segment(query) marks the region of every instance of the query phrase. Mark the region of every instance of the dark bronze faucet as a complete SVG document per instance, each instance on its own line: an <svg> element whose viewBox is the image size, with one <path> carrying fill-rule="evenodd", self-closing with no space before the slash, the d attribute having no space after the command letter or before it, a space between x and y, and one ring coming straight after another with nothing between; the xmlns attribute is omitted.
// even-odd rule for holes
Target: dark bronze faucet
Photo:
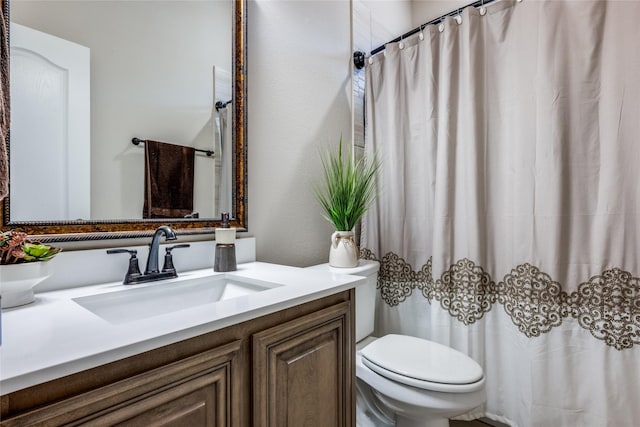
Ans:
<svg viewBox="0 0 640 427"><path fill-rule="evenodd" d="M150 247L145 270L144 275L155 274L159 272L158 265L158 258L160 239L162 234L164 234L167 241L172 241L177 239L175 232L170 227L166 226L160 226L155 230Z"/></svg>
<svg viewBox="0 0 640 427"><path fill-rule="evenodd" d="M123 282L126 285L154 281L177 277L177 273L173 264L171 250L178 248L182 248L189 247L189 244L182 244L176 245L166 248L166 252L164 264L162 271L159 271L158 264L159 247L161 237L164 233L166 240L172 241L177 239L174 230L167 226L160 226L155 230L150 247L144 275L140 273L136 250L122 249L111 249L107 250L107 254L122 253L129 253L131 256L129 262L129 267Z"/></svg>

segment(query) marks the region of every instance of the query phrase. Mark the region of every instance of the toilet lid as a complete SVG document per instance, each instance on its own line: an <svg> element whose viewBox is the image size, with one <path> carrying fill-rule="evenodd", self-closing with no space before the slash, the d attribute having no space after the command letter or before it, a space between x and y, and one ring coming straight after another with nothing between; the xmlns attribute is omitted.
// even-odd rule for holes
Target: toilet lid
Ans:
<svg viewBox="0 0 640 427"><path fill-rule="evenodd" d="M361 351L364 363L377 373L393 380L424 389L434 389L429 383L453 386L451 391L454 391L456 385L467 385L477 383L483 379L483 371L480 365L468 356L456 350L438 343L415 337L400 335L387 335L365 346Z"/></svg>

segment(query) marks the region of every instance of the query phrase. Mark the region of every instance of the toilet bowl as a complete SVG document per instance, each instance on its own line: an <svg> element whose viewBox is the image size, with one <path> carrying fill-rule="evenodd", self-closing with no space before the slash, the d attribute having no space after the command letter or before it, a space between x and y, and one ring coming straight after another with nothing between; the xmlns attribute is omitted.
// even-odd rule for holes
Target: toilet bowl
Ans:
<svg viewBox="0 0 640 427"><path fill-rule="evenodd" d="M469 357L458 351L438 343L410 336L391 334L378 338L371 335L374 329L374 316L378 262L361 260L359 266L354 268L332 268L325 264L308 268L324 268L336 273L358 275L368 278L366 283L356 287L356 333L357 425L361 427L395 426L400 427L448 427L450 418L463 414L484 403L486 399L484 373L479 364Z"/></svg>

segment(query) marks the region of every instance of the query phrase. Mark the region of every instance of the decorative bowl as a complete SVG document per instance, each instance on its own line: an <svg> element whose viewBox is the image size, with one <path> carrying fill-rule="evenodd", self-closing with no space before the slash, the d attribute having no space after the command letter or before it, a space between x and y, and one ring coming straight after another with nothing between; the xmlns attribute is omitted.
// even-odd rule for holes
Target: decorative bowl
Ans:
<svg viewBox="0 0 640 427"><path fill-rule="evenodd" d="M34 301L34 293L33 288L51 275L50 261L42 262L29 262L16 264L0 265L0 286L1 308L10 308L28 304Z"/></svg>

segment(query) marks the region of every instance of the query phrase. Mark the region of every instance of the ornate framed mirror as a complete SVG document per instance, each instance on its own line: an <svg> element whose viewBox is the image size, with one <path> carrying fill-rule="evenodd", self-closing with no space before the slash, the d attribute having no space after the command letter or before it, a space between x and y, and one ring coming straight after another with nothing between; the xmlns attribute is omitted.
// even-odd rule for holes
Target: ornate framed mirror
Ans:
<svg viewBox="0 0 640 427"><path fill-rule="evenodd" d="M143 237L149 235L160 225L168 225L182 235L211 233L220 224L219 215L222 205L231 211L231 225L244 232L247 227L247 171L246 0L166 1L123 2L119 1L83 2L42 1L2 0L2 11L7 30L3 37L17 38L29 7L43 15L40 20L50 26L54 12L45 10L36 3L52 8L57 2L67 7L85 7L83 11L62 11L64 33L60 35L56 29L36 28L36 32L85 47L90 58L89 82L90 112L84 110L90 124L88 148L71 148L65 158L53 166L48 165L59 153L47 135L29 140L47 141L42 148L26 149L17 144L19 133L13 126L24 121L27 128L46 128L38 119L26 121L21 115L25 108L14 107L14 100L9 104L8 94L4 94L6 105L11 105L12 120L6 143L10 162L9 196L3 200L0 209L0 230L21 230L43 241L76 241ZM160 218L144 217L142 205L147 192L144 182L147 176L143 144L131 144L134 139L161 141L197 148L195 169L206 171L196 184L195 195L202 194L201 209L196 208L193 215ZM63 192L69 200L68 204L78 204L82 188L86 188L85 209L59 214L48 211L51 202L41 201L50 194L47 186L57 180L67 182ZM10 65L12 71L11 84L18 87L14 76L24 76L23 61L2 50L2 63ZM229 59L217 59L217 42L229 46ZM217 187L226 179L219 175L220 163L225 161L228 177L224 192ZM226 144L219 109L229 109L225 120L228 130ZM100 42L96 43L100 21L109 23ZM71 172L77 166L86 170L88 184L80 173ZM61 145L72 146L65 138L71 131L64 129ZM110 4L120 9L113 11L96 9ZM124 83L115 79L119 74L134 81ZM123 22L106 19L107 14L123 18ZM18 210L25 200L29 201L31 208ZM217 28L227 28L223 35L212 33ZM141 95L135 91L146 87L148 91ZM115 103L107 104L106 97L116 99ZM86 26L86 36L77 27ZM229 92L224 90L225 74ZM213 157L202 154L214 150ZM207 52L196 51L196 44ZM48 86L41 80L37 87ZM225 6L229 13L218 11ZM69 35L74 31L83 36ZM144 117L153 114L152 121Z"/></svg>

